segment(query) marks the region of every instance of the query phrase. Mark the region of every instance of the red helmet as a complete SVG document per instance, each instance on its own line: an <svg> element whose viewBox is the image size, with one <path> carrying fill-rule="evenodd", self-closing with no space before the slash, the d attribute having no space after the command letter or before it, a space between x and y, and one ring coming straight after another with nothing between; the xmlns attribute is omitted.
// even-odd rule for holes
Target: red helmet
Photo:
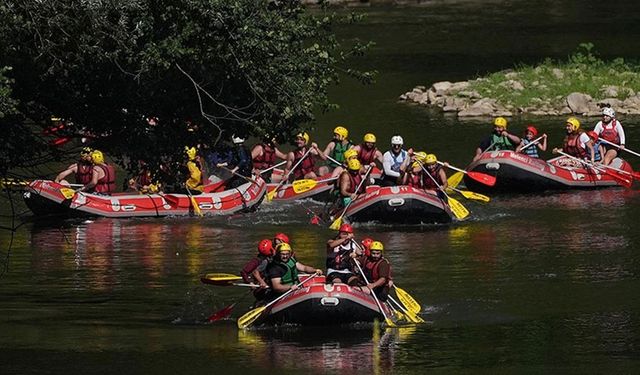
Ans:
<svg viewBox="0 0 640 375"><path fill-rule="evenodd" d="M538 131L533 125L529 125L528 127L527 125L526 131L530 131L533 135L534 137L537 136L538 132Z"/></svg>
<svg viewBox="0 0 640 375"><path fill-rule="evenodd" d="M599 137L597 133L594 131L592 130L587 132L587 135L595 141L597 141Z"/></svg>
<svg viewBox="0 0 640 375"><path fill-rule="evenodd" d="M275 252L273 248L271 240L267 239L264 239L259 242L258 246L258 250L260 254L262 254L266 256L272 256Z"/></svg>
<svg viewBox="0 0 640 375"><path fill-rule="evenodd" d="M364 253L366 256L370 256L370 247L374 240L370 238L366 238L361 241L362 246L364 249Z"/></svg>
<svg viewBox="0 0 640 375"><path fill-rule="evenodd" d="M346 223L344 224L342 224L339 229L339 232L353 233L353 229L351 225Z"/></svg>
<svg viewBox="0 0 640 375"><path fill-rule="evenodd" d="M289 237L285 234L283 233L279 233L274 236L274 242L276 239L281 241L285 243L290 243Z"/></svg>

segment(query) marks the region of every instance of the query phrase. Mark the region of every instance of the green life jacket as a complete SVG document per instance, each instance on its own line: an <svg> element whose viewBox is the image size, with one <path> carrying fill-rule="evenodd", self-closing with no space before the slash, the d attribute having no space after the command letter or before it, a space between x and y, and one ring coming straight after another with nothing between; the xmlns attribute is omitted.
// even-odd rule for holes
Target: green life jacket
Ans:
<svg viewBox="0 0 640 375"><path fill-rule="evenodd" d="M514 150L515 148L513 144L511 142L508 137L504 136L500 136L500 137L495 134L492 135L491 143L493 143L494 144L493 149L497 151L500 150Z"/></svg>
<svg viewBox="0 0 640 375"><path fill-rule="evenodd" d="M283 285L292 284L299 282L298 275L298 271L296 265L297 261L292 257L285 263L277 260L277 264L282 267L286 268L286 272L281 278L281 282Z"/></svg>
<svg viewBox="0 0 640 375"><path fill-rule="evenodd" d="M334 147L332 152L330 156L337 161L341 163L344 162L344 152L352 147L353 145L351 141L347 141L347 145L343 145L341 142L335 141L334 141ZM332 167L336 167L340 165L335 163L332 161L328 164Z"/></svg>

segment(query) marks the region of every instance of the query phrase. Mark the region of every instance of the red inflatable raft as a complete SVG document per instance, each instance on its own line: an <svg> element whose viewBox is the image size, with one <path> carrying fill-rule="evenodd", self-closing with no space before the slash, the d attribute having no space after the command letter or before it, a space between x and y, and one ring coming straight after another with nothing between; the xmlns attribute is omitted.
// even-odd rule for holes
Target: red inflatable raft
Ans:
<svg viewBox="0 0 640 375"><path fill-rule="evenodd" d="M449 206L437 195L435 191L418 189L408 186L398 186L382 187L374 185L366 187L366 193L355 200L348 208L344 216L351 222L370 222L401 224L421 224L450 223L453 217ZM338 215L343 211L339 210Z"/></svg>
<svg viewBox="0 0 640 375"><path fill-rule="evenodd" d="M24 197L27 206L37 215L97 216L123 218L130 217L184 216L193 214L193 207L189 196L185 194L142 194L118 193L111 195L100 195L81 192L77 192L68 200L62 192L69 187L47 180L35 180L26 187ZM266 184L263 179L257 177L254 182L247 183L236 188L216 193L204 193L193 196L203 215L226 215L255 210L262 200L266 191Z"/></svg>
<svg viewBox="0 0 640 375"><path fill-rule="evenodd" d="M337 325L361 322L371 322L375 319L385 321L374 299L369 293L362 291L357 287L351 287L345 284L325 284L325 276L316 276L300 288L268 308L254 324L290 324L313 325ZM392 312L382 303L386 316L391 316Z"/></svg>
<svg viewBox="0 0 640 375"><path fill-rule="evenodd" d="M631 181L632 168L627 162L619 158L614 159L610 166L628 173L615 171L610 169L600 170L562 166L562 162L566 160L564 156L546 161L530 157L524 154L505 150L485 153L482 158L474 162L469 166L468 170L485 173L496 177L496 183L492 188L465 176L464 181L467 188L473 191L486 192L510 192L514 193L535 192L550 190L591 189L625 185L625 180Z"/></svg>

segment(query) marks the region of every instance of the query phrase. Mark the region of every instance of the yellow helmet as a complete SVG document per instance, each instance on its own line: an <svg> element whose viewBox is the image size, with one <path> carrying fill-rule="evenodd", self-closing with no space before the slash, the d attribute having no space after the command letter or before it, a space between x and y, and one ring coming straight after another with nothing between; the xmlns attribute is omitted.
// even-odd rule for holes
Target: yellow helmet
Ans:
<svg viewBox="0 0 640 375"><path fill-rule="evenodd" d="M344 155L344 159L348 161L348 160L358 156L358 152L352 148L347 150L346 150L343 155Z"/></svg>
<svg viewBox="0 0 640 375"><path fill-rule="evenodd" d="M356 158L351 158L353 159L349 159L347 163L349 171L350 170L355 171L359 171L361 167L361 165L360 161Z"/></svg>
<svg viewBox="0 0 640 375"><path fill-rule="evenodd" d="M348 135L348 131L345 127L341 126L337 126L334 130L333 132L339 136L341 140L347 139Z"/></svg>
<svg viewBox="0 0 640 375"><path fill-rule="evenodd" d="M434 164L438 162L437 158L435 154L430 154L426 155L424 163L427 164Z"/></svg>
<svg viewBox="0 0 640 375"><path fill-rule="evenodd" d="M301 132L296 135L296 139L299 138L304 140L305 141L305 145L310 141L310 137L308 133L306 132Z"/></svg>
<svg viewBox="0 0 640 375"><path fill-rule="evenodd" d="M368 133L364 135L363 139L365 143L376 143L376 137L375 135L371 133Z"/></svg>
<svg viewBox="0 0 640 375"><path fill-rule="evenodd" d="M94 164L100 164L104 163L104 156L102 152L98 150L94 150L91 154L91 157Z"/></svg>
<svg viewBox="0 0 640 375"><path fill-rule="evenodd" d="M425 159L427 156L426 152L422 151L414 153L414 158L422 163L424 163Z"/></svg>
<svg viewBox="0 0 640 375"><path fill-rule="evenodd" d="M194 160L196 157L196 151L195 147L188 148L190 147L186 146L185 147L185 151L189 159L190 160Z"/></svg>
<svg viewBox="0 0 640 375"><path fill-rule="evenodd" d="M81 157L82 156L87 155L91 155L91 154L93 151L93 149L89 147L83 147L80 152Z"/></svg>
<svg viewBox="0 0 640 375"><path fill-rule="evenodd" d="M579 129L580 127L580 122L577 118L573 117L569 117L566 122L567 124L571 124L573 132Z"/></svg>
<svg viewBox="0 0 640 375"><path fill-rule="evenodd" d="M384 245L379 241L373 241L370 246L370 251L374 251L375 250L380 251L384 251Z"/></svg>
<svg viewBox="0 0 640 375"><path fill-rule="evenodd" d="M494 126L497 126L502 127L506 129L508 125L508 124L507 120L503 117L498 117L494 119Z"/></svg>
<svg viewBox="0 0 640 375"><path fill-rule="evenodd" d="M285 242L281 243L276 246L276 250L277 252L288 251L292 251L290 244L289 244Z"/></svg>

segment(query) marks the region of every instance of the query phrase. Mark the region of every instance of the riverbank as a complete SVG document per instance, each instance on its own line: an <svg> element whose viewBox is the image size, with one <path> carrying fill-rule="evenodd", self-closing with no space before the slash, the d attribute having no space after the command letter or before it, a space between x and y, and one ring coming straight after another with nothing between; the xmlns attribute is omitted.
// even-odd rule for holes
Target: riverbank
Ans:
<svg viewBox="0 0 640 375"><path fill-rule="evenodd" d="M400 96L399 100L423 105L440 107L444 112L456 113L459 117L511 116L521 114L540 116L553 116L574 114L584 116L600 116L602 107L609 106L615 109L618 114L640 115L640 93L635 91L640 85L640 69L637 65L628 63L620 58L608 62L600 59L592 52L593 44L581 44L577 52L569 57L567 61L555 61L548 59L536 66L522 66L470 80L457 82L442 81L434 83L430 86L417 86L410 91Z"/></svg>

